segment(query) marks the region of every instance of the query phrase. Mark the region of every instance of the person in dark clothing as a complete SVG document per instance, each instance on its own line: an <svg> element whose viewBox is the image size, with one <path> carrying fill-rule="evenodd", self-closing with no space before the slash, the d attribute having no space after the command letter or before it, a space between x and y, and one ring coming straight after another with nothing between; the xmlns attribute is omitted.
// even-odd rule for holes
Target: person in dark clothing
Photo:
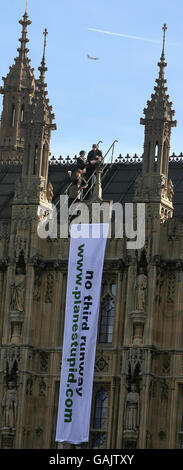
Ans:
<svg viewBox="0 0 183 470"><path fill-rule="evenodd" d="M86 187L87 189L87 183L84 177L83 176L84 170L77 169L74 177L73 178L72 183L68 191L69 199L69 207L74 203L79 203L81 200L82 192ZM76 214L75 212L72 216L72 211L69 218L70 223L78 216L79 212L78 210Z"/></svg>
<svg viewBox="0 0 183 470"><path fill-rule="evenodd" d="M96 159L97 145L95 144L93 144L92 149L88 154L87 159L87 161L90 165L91 161L97 160Z"/></svg>
<svg viewBox="0 0 183 470"><path fill-rule="evenodd" d="M77 159L77 168L83 170L85 168L86 168L87 163L85 158L86 152L83 150L81 150L79 154L79 157Z"/></svg>
<svg viewBox="0 0 183 470"><path fill-rule="evenodd" d="M102 151L98 149L97 149L96 153L96 157L98 162L102 162L103 158Z"/></svg>
<svg viewBox="0 0 183 470"><path fill-rule="evenodd" d="M71 181L73 181L72 182L68 190L69 200L69 207L74 202L80 202L81 197L81 193L84 188L87 188L87 183L84 177L83 178L84 168L83 170L79 169L77 169L76 172Z"/></svg>
<svg viewBox="0 0 183 470"><path fill-rule="evenodd" d="M82 171L85 170L84 173L86 173L86 171L85 169L87 165L87 162L85 158L86 152L83 150L81 150L79 154L79 157L77 159L77 169L82 170ZM76 173L71 171L70 169L68 172L68 179L71 183L72 181L75 177L75 175Z"/></svg>
<svg viewBox="0 0 183 470"><path fill-rule="evenodd" d="M102 152L98 149L96 144L93 144L92 149L88 154L87 159L88 165L86 171L86 177L88 184L87 190L84 191L84 197L85 195L88 199L90 197L91 193L91 187L93 183L93 176L96 169L97 164L102 161Z"/></svg>

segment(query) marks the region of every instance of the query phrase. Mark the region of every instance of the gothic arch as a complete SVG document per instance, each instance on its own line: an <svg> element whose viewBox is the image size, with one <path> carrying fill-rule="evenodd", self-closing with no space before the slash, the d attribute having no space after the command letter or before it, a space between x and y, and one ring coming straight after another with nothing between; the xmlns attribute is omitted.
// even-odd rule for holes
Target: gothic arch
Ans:
<svg viewBox="0 0 183 470"><path fill-rule="evenodd" d="M24 104L22 104L21 109L21 113L20 120L22 124L24 121Z"/></svg>
<svg viewBox="0 0 183 470"><path fill-rule="evenodd" d="M15 104L12 104L11 113L11 127L13 128L15 125Z"/></svg>
<svg viewBox="0 0 183 470"><path fill-rule="evenodd" d="M168 157L168 140L166 139L165 143L164 141L163 152L162 168L162 173L165 174L167 173Z"/></svg>
<svg viewBox="0 0 183 470"><path fill-rule="evenodd" d="M47 153L48 147L46 143L45 142L43 146L42 159L41 172L41 176L45 177L46 176L47 162Z"/></svg>
<svg viewBox="0 0 183 470"><path fill-rule="evenodd" d="M154 155L154 172L158 171L157 170L157 165L159 153L159 143L160 142L156 141Z"/></svg>

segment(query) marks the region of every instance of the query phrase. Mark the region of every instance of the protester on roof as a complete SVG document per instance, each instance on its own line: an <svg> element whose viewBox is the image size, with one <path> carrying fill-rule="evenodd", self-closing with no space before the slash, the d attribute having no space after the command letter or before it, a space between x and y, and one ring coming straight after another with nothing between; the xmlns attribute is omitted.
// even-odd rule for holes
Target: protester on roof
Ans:
<svg viewBox="0 0 183 470"><path fill-rule="evenodd" d="M81 197L83 188L84 189L87 188L87 183L84 177L83 178L84 170L78 169L77 169L74 177L73 178L72 182L68 190L69 200L69 206L74 202L80 202Z"/></svg>

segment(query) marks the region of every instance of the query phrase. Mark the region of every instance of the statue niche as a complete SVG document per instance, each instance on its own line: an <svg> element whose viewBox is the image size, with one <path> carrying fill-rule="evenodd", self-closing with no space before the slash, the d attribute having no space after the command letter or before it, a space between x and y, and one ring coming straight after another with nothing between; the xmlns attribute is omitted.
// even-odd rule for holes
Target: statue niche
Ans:
<svg viewBox="0 0 183 470"><path fill-rule="evenodd" d="M4 395L1 406L2 406L2 423L3 427L14 429L16 424L17 408L17 394L16 385L14 381L10 380L8 382L8 387Z"/></svg>
<svg viewBox="0 0 183 470"><path fill-rule="evenodd" d="M52 203L53 195L53 186L50 181L47 185L46 192L46 196L49 203Z"/></svg>
<svg viewBox="0 0 183 470"><path fill-rule="evenodd" d="M23 263L18 262L16 266L15 276L14 281L11 285L11 294L10 309L14 311L23 312L24 310L24 303L25 283L25 264Z"/></svg>
<svg viewBox="0 0 183 470"><path fill-rule="evenodd" d="M125 430L133 431L137 431L139 427L139 394L137 391L136 386L137 385L133 384L131 386L131 390L128 392L126 400L125 415Z"/></svg>
<svg viewBox="0 0 183 470"><path fill-rule="evenodd" d="M139 267L139 272L136 283L136 309L139 311L145 311L146 296L147 282L147 277L145 273L144 275L144 271L143 267Z"/></svg>

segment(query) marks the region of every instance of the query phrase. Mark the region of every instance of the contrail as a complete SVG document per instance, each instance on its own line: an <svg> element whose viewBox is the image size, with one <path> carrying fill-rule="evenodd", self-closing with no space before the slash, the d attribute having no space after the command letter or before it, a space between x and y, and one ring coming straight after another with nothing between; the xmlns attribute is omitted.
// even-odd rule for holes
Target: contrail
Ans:
<svg viewBox="0 0 183 470"><path fill-rule="evenodd" d="M92 28L88 28L88 30L92 31L106 34L115 36L122 37L130 39L139 40L152 43L161 44L162 44L162 41L156 40L149 38L136 36L119 33L112 32L99 29ZM177 45L179 44L167 42L167 44L172 45L178 46Z"/></svg>

